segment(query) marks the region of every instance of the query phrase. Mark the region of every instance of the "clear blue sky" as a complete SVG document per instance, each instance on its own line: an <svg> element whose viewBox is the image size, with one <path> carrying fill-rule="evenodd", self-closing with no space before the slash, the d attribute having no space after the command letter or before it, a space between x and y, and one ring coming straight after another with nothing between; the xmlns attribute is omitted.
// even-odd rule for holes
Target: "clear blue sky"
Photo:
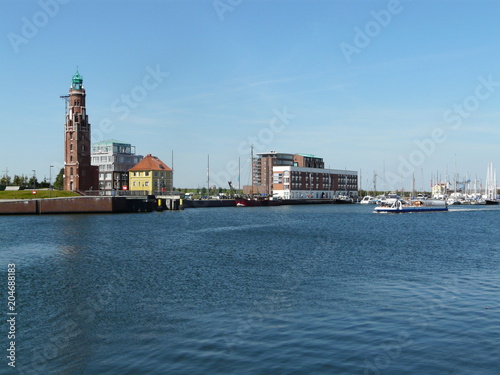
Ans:
<svg viewBox="0 0 500 375"><path fill-rule="evenodd" d="M87 109L95 140L115 139L134 144L141 155L154 154L169 165L174 151L175 187L205 186L209 153L212 182L225 187L228 176L236 182L238 159L242 166L242 183L248 183L249 144L254 143L256 153L272 150L293 153L312 153L324 158L326 167L362 171L362 188L371 188L374 169L381 177L384 171L393 188L410 187L413 170L417 184L429 187L431 174L453 175L456 163L459 174L484 179L488 162L499 165L500 118L500 2L494 0L334 1L225 0L133 1L52 0L28 1L1 0L0 171L9 170L9 174L48 176L50 164L56 173L63 163L64 102L58 96L65 95L78 65L87 93ZM384 187L380 176L377 188Z"/></svg>

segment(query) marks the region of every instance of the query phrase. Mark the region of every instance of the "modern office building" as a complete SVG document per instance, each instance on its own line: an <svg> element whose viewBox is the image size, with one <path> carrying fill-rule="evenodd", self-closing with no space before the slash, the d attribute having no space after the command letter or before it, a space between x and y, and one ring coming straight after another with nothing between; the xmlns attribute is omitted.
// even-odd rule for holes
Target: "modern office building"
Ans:
<svg viewBox="0 0 500 375"><path fill-rule="evenodd" d="M137 164L143 157L142 155L136 155L136 148L130 144L114 140L106 140L92 145L92 165L99 167L99 189L102 195L113 195L115 190L127 190L129 181L128 170Z"/></svg>
<svg viewBox="0 0 500 375"><path fill-rule="evenodd" d="M264 153L258 153L253 162L252 171L253 182L252 186L244 186L243 190L244 194L260 194L278 197L282 199L306 199L335 198L341 195L353 196L357 195L358 183L358 176L356 171L325 169L323 158L310 154L299 154L279 153L275 151Z"/></svg>
<svg viewBox="0 0 500 375"><path fill-rule="evenodd" d="M331 199L336 198L342 195L347 196L353 196L357 195L358 185L358 175L356 171L315 168L311 168L292 166L273 167L273 196L277 198L286 199Z"/></svg>
<svg viewBox="0 0 500 375"><path fill-rule="evenodd" d="M98 189L98 171L97 167L91 165L91 150L90 145L91 133L91 129L86 112L86 95L83 83L83 78L77 71L73 77L68 96L63 96L67 101L67 106L65 126L65 139L63 189L69 191L76 191L84 194L89 191Z"/></svg>
<svg viewBox="0 0 500 375"><path fill-rule="evenodd" d="M294 166L294 154L280 153L273 151L264 153L256 153L257 156L253 159L252 168L252 179L253 181L252 186L243 186L244 193L249 194L252 189L254 193L270 195L272 192L272 188L273 180L272 182L273 168L275 166Z"/></svg>

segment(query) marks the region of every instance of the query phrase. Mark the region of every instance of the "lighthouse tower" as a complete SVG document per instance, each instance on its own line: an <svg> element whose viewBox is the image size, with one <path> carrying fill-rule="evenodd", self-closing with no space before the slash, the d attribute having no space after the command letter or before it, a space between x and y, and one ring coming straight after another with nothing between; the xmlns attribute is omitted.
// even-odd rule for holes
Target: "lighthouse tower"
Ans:
<svg viewBox="0 0 500 375"><path fill-rule="evenodd" d="M98 190L98 171L97 167L91 165L91 133L90 126L86 112L86 106L85 102L86 96L82 78L77 69L72 79L68 100L68 108L66 116L65 129L65 152L64 175L64 190L75 191L82 193L91 190Z"/></svg>

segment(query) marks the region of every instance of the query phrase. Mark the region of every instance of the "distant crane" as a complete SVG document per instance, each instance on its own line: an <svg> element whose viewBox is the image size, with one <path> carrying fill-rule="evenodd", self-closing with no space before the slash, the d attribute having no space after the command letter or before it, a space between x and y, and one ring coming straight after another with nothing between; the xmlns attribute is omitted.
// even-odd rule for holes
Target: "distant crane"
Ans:
<svg viewBox="0 0 500 375"><path fill-rule="evenodd" d="M232 181L228 181L228 184L230 188L230 191L231 197L236 197L237 195L237 194L232 184Z"/></svg>

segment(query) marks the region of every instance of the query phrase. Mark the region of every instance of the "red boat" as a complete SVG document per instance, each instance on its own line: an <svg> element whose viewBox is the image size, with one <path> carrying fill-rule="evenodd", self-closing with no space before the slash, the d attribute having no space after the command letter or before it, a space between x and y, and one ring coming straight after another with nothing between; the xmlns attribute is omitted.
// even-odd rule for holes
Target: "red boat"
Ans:
<svg viewBox="0 0 500 375"><path fill-rule="evenodd" d="M267 197L248 198L236 197L235 200L236 202L236 206L242 207L263 206L277 206L282 204L281 200L274 200Z"/></svg>

